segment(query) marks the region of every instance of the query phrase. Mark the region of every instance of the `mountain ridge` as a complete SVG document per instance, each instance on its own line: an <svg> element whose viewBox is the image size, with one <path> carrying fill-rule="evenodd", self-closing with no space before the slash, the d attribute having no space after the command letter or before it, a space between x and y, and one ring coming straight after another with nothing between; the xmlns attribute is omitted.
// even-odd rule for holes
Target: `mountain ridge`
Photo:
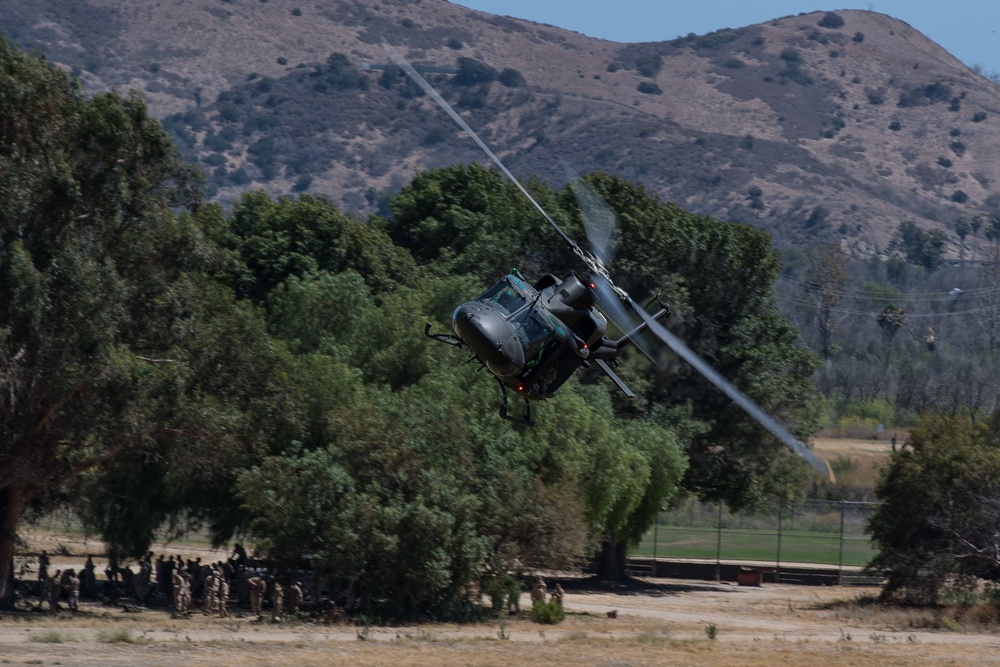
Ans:
<svg viewBox="0 0 1000 667"><path fill-rule="evenodd" d="M957 218L980 219L984 230L1000 205L1000 87L971 70L908 24L876 12L853 10L800 14L740 28L658 42L619 44L524 20L490 15L439 0L324 1L320 0L197 0L134 3L124 7L111 0L41 0L28 6L3 0L5 34L79 74L89 91L142 89L153 114L164 120L188 154L205 166L215 198L230 204L243 190L260 187L273 195L307 192L331 197L349 212L370 213L418 170L482 159L474 145L432 106L397 81L387 83L385 69L363 69L389 62L381 46L383 38L414 63L457 69L462 59L522 77L510 87L495 80L460 86L453 75L428 76L520 178L534 175L560 185L562 159L581 172L605 171L634 180L693 211L762 226L782 245L837 241L858 255L887 254L897 226L906 219L947 234L953 256L964 241L952 231ZM356 84L340 87L348 68Z"/></svg>

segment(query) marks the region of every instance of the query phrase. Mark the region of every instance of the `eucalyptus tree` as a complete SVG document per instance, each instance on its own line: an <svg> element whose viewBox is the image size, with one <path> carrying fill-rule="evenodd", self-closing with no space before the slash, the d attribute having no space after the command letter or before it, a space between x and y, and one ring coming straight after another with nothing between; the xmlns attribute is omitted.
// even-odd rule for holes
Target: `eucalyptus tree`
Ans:
<svg viewBox="0 0 1000 667"><path fill-rule="evenodd" d="M13 550L17 529L28 510L64 500L71 486L77 495L94 490L93 520L115 535L122 551L135 551L142 542L128 529L120 534L123 516L112 507L105 513L98 506L124 484L130 492L119 510L154 504L159 485L141 483L162 477L168 449L184 448L183 459L192 471L228 448L259 439L269 402L254 399L280 378L280 356L267 339L257 335L259 316L250 308L236 309L232 293L214 280L224 261L205 223L191 171L139 96L104 93L88 98L76 81L53 65L23 53L0 39L0 607L13 601ZM261 421L243 420L244 409L259 416ZM123 467L145 467L137 478ZM188 486L186 492L189 502L199 493ZM233 345L242 340L254 340L253 346Z"/></svg>

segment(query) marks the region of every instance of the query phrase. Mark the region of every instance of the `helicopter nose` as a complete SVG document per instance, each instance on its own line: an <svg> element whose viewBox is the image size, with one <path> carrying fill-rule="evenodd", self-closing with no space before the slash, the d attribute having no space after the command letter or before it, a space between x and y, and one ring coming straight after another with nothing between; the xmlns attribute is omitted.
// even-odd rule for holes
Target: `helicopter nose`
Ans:
<svg viewBox="0 0 1000 667"><path fill-rule="evenodd" d="M493 374L502 377L514 377L521 371L524 365L523 349L512 325L500 312L489 306L475 302L471 302L459 306L454 313L452 322L454 331Z"/></svg>

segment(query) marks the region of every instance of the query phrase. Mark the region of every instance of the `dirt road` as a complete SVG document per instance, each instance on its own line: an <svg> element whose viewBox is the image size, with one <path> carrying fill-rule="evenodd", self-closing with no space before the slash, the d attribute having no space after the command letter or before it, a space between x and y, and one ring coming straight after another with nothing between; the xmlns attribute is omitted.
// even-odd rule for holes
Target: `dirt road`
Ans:
<svg viewBox="0 0 1000 667"><path fill-rule="evenodd" d="M649 581L641 585L612 590L573 580L565 582L567 621L557 626L543 626L524 619L468 625L436 624L396 627L323 626L307 622L259 622L245 615L228 620L199 616L176 620L160 610L129 613L110 607L88 605L80 615L37 613L0 616L0 662L12 664L174 666L362 665L541 665L619 667L638 665L679 665L727 667L781 667L793 665L997 665L1000 653L1000 636L969 627L946 630L927 629L935 622L924 612L887 611L850 604L872 590L766 585L760 588L694 581Z"/></svg>

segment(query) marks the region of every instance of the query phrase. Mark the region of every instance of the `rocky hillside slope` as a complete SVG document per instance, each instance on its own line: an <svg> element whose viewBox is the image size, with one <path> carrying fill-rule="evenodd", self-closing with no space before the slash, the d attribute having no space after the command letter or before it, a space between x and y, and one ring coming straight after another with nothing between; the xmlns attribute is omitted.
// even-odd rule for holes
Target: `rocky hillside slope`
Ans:
<svg viewBox="0 0 1000 667"><path fill-rule="evenodd" d="M187 152L204 166L212 195L227 203L251 187L276 194L304 192L328 196L358 214L375 210L417 170L480 159L479 151L437 108L389 67L383 39L419 66L519 176L562 182L561 159L581 172L600 170L631 178L694 211L769 228L780 245L838 239L859 254L885 253L897 226L906 219L947 232L957 254L956 219L981 217L983 227L965 242L983 244L991 213L1000 211L1000 87L971 70L906 23L871 11L820 12L780 18L762 24L655 43L618 44L547 26L473 11L442 0L39 0L0 0L0 30L14 41L39 50L80 75L88 89L141 90Z"/></svg>

